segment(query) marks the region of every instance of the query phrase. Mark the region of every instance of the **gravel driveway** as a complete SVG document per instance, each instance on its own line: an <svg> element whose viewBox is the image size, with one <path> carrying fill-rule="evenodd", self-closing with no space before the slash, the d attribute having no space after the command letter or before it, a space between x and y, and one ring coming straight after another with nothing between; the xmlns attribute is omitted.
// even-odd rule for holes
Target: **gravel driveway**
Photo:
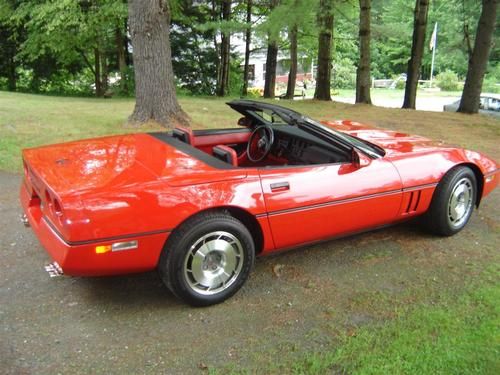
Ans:
<svg viewBox="0 0 500 375"><path fill-rule="evenodd" d="M0 172L0 265L0 373L13 374L101 373L112 374L137 373L206 373L208 368L219 368L224 372L240 368L259 369L274 372L273 365L295 359L307 351L318 351L335 344L337 336L361 325L392 318L396 305L411 302L409 298L428 298L444 287L460 288L471 263L479 267L495 260L498 253L500 198L499 189L485 201L466 229L453 238L441 238L428 235L409 223L371 233L334 241L281 255L259 259L249 281L235 297L220 305L201 309L191 308L177 301L163 286L155 273L123 277L97 278L75 278L65 277L50 279L43 269L49 259L30 230L23 227L18 219L20 211L17 195L20 176Z"/></svg>

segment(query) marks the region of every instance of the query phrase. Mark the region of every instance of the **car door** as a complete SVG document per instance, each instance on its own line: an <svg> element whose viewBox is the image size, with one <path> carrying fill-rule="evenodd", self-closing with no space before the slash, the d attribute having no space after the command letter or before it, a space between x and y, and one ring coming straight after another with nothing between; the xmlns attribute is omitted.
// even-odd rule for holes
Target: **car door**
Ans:
<svg viewBox="0 0 500 375"><path fill-rule="evenodd" d="M368 166L361 167L353 163L302 166L268 167L259 170L269 220L276 248L286 248L305 243L326 239L330 237L352 233L385 224L394 220L399 211L402 197L402 182L396 169L390 162L383 159L375 159Z"/></svg>

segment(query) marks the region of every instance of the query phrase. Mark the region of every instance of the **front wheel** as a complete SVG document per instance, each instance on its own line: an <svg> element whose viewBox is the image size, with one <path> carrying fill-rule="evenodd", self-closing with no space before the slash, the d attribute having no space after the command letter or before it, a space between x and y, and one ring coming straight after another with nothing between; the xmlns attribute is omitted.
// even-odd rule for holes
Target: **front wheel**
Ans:
<svg viewBox="0 0 500 375"><path fill-rule="evenodd" d="M471 169L467 167L461 166L450 170L442 179L438 185L434 194L427 216L426 225L433 232L440 235L449 236L459 232L468 222L473 211L476 200L477 192L477 183L475 175Z"/></svg>
<svg viewBox="0 0 500 375"><path fill-rule="evenodd" d="M193 306L206 306L219 303L230 297L238 291L247 279L254 261L255 253L253 239L247 228L239 221L227 213L202 213L183 223L169 238L160 258L159 265L160 276L169 289L177 296Z"/></svg>

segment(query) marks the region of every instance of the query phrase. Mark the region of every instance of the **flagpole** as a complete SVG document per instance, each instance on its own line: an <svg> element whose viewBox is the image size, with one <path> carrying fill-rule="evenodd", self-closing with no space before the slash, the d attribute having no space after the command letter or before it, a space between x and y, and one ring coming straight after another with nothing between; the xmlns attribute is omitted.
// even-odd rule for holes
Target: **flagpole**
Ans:
<svg viewBox="0 0 500 375"><path fill-rule="evenodd" d="M434 69L435 55L436 49L434 46L432 54L431 68L430 79L430 88L432 88L433 74Z"/></svg>
<svg viewBox="0 0 500 375"><path fill-rule="evenodd" d="M434 70L435 56L437 45L437 29L438 25L436 21L434 28L431 38L430 46L432 50L431 73L430 71L430 88L432 88L433 74Z"/></svg>

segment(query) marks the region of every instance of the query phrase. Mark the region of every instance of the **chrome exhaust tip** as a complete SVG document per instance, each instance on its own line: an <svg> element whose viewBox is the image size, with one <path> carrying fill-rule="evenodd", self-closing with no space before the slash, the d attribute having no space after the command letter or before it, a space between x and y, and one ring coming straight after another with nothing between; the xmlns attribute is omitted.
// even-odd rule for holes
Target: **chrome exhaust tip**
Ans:
<svg viewBox="0 0 500 375"><path fill-rule="evenodd" d="M46 270L49 274L50 278L62 276L64 274L62 269L57 262L55 262L55 261L45 266L45 272Z"/></svg>
<svg viewBox="0 0 500 375"><path fill-rule="evenodd" d="M23 214L20 215L20 217L22 224L26 227L30 227L30 225L27 215L23 213Z"/></svg>

